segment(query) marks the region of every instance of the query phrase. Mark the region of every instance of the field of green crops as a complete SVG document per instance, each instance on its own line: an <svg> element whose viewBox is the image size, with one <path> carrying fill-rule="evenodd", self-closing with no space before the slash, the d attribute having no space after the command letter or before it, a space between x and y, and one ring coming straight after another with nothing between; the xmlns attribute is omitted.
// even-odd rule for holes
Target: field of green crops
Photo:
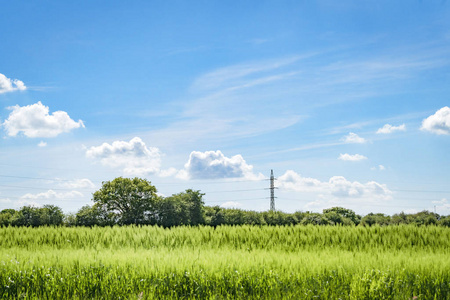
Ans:
<svg viewBox="0 0 450 300"><path fill-rule="evenodd" d="M426 227L402 226L370 227L310 226L275 227L254 227L250 226L232 227L222 226L215 229L211 227L178 227L170 229L155 227L55 228L44 227L36 228L0 228L0 299L232 299L450 299L450 228L430 226Z"/></svg>

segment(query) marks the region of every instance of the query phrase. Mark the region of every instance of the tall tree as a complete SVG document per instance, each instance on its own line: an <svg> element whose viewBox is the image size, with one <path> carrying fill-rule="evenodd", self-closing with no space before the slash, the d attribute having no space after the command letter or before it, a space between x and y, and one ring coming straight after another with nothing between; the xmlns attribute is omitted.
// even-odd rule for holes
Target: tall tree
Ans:
<svg viewBox="0 0 450 300"><path fill-rule="evenodd" d="M120 224L154 224L157 218L156 209L156 205L159 199L156 188L151 183L151 182L144 179L138 178L129 179L129 178L118 177L112 181L103 182L102 188L93 194L93 201L104 207L106 211L117 214Z"/></svg>

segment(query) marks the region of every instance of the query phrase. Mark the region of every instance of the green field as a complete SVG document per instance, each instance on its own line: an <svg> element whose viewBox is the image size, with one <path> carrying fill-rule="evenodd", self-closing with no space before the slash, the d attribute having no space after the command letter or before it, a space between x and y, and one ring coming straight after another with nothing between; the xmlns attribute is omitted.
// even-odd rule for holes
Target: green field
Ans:
<svg viewBox="0 0 450 300"><path fill-rule="evenodd" d="M450 299L450 228L431 226L424 227L406 226L366 227L310 226L260 226L179 227L168 229L157 227L114 227L74 228L60 227L18 228L10 227L0 228L0 299L168 299L411 299Z"/></svg>

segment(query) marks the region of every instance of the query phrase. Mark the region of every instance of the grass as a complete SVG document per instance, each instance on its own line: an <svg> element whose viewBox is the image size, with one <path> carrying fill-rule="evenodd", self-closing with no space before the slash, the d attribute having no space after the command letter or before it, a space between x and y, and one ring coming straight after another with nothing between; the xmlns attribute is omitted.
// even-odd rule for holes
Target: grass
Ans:
<svg viewBox="0 0 450 300"><path fill-rule="evenodd" d="M450 299L450 229L441 227L390 226L386 227L332 227L324 226L256 227L249 226L233 227L222 226L216 229L209 227L178 227L170 229L154 227L60 228L0 228L0 298L5 299L238 299L411 299Z"/></svg>

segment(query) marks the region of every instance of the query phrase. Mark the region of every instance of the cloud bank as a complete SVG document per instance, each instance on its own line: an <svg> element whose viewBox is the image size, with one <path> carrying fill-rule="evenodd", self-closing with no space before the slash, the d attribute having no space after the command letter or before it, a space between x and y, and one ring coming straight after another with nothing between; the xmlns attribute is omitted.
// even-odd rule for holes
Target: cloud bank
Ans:
<svg viewBox="0 0 450 300"><path fill-rule="evenodd" d="M391 198L392 192L388 189L386 185L378 183L374 181L370 181L366 183L362 183L355 181L351 182L342 176L333 176L327 182L323 182L317 179L304 177L292 170L288 170L286 173L278 178L278 183L280 188L293 191L304 192L310 192L319 193L325 195L330 195L339 198L360 198L381 199L386 200Z"/></svg>
<svg viewBox="0 0 450 300"><path fill-rule="evenodd" d="M11 92L19 90L26 90L27 87L25 85L21 80L15 79L13 80L8 78L4 75L0 73L0 94L8 92Z"/></svg>
<svg viewBox="0 0 450 300"><path fill-rule="evenodd" d="M12 111L7 119L2 124L8 136L17 136L21 131L26 137L35 138L42 137L46 138L55 137L62 133L70 131L77 128L84 127L83 121L79 120L78 123L71 119L67 113L63 111L57 111L49 115L49 107L44 106L40 101L34 104L21 107L18 105L8 108Z"/></svg>
<svg viewBox="0 0 450 300"><path fill-rule="evenodd" d="M71 199L71 200L83 197L84 196L81 192L75 191L66 192L60 193L56 192L53 190L49 190L46 192L35 194L28 193L24 195L19 199L24 200L38 200L45 199L43 200L54 199L56 200L61 199Z"/></svg>
<svg viewBox="0 0 450 300"><path fill-rule="evenodd" d="M421 129L425 131L427 131L440 135L446 135L450 134L450 108L446 106L437 111L436 113L423 120Z"/></svg>
<svg viewBox="0 0 450 300"><path fill-rule="evenodd" d="M147 147L145 143L139 137L135 137L128 142L124 141L114 141L112 144L104 143L102 145L89 148L86 152L86 157L99 160L103 165L115 168L121 168L125 175L129 175L140 176L157 173L159 172L161 165L161 154L158 148L154 147Z"/></svg>

